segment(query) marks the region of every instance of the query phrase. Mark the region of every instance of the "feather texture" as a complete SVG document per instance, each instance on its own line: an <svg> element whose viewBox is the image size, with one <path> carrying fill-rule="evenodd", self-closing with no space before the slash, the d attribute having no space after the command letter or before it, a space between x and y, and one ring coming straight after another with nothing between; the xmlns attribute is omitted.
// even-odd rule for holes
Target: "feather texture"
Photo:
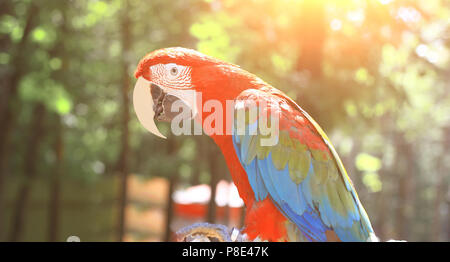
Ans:
<svg viewBox="0 0 450 262"><path fill-rule="evenodd" d="M318 125L295 104L287 99L279 91L275 94L255 89L250 89L241 93L236 100L246 103L267 103L269 108L278 110L280 119L280 131L278 135L278 144L271 146L261 146L262 135L249 132L242 134L233 133L233 145L240 162L246 173L256 201L262 201L268 197L285 217L297 227L293 232L292 224L286 223L286 229L291 239L305 239L311 241L327 241L327 232L332 231L343 241L366 241L373 232L369 219L361 204L340 160L328 139ZM259 112L258 118L252 121L245 119L247 127L256 125L267 115ZM233 131L235 132L238 124L236 121Z"/></svg>

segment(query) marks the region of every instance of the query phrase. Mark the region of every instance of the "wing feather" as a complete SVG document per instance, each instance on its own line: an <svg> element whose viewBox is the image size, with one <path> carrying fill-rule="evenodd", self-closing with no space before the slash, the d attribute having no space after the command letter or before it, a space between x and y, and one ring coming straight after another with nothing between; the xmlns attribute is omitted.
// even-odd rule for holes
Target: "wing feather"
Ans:
<svg viewBox="0 0 450 262"><path fill-rule="evenodd" d="M263 102L271 110L280 114L280 128L277 139L278 143L272 146L261 146L261 140L265 137L258 133L247 132L243 134L237 134L238 121L234 123L233 143L239 159L248 176L250 184L255 194L256 201L261 201L269 196L277 207L290 221L294 223L306 239L313 241L326 241L326 230L333 230L342 241L364 241L368 240L373 231L366 213L359 200L355 190L336 152L325 134L315 121L294 102L278 91L249 89L245 91L236 99L240 106L235 108L235 114L239 110L246 110L245 104L254 105ZM259 112L257 120L246 118L246 130L254 131L258 125L258 121L267 121L267 116L265 112Z"/></svg>

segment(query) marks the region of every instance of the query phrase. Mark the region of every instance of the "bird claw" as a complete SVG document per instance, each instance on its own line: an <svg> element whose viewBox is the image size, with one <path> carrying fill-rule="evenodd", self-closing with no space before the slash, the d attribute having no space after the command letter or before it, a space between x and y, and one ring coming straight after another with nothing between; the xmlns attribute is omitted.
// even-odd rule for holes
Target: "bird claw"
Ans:
<svg viewBox="0 0 450 262"><path fill-rule="evenodd" d="M234 228L230 229L223 225L206 223L195 223L195 224L185 227L176 232L177 240L179 242L253 242L249 240L247 234L243 233L240 229ZM262 241L258 238L253 241L260 242Z"/></svg>

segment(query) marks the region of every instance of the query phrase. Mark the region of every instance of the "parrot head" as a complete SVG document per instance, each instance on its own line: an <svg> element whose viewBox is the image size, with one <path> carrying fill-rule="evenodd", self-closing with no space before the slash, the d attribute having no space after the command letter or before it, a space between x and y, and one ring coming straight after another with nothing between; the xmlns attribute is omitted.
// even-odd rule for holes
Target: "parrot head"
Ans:
<svg viewBox="0 0 450 262"><path fill-rule="evenodd" d="M254 76L234 65L203 54L194 50L177 47L156 50L146 55L138 64L135 74L137 80L133 94L133 103L138 119L147 130L156 135L165 138L156 127L155 120L170 122L182 109L185 118L194 118L203 107L204 102L213 99L224 104L227 99L232 100L246 88L251 88L248 80L254 81ZM239 81L246 81L246 85L240 85Z"/></svg>

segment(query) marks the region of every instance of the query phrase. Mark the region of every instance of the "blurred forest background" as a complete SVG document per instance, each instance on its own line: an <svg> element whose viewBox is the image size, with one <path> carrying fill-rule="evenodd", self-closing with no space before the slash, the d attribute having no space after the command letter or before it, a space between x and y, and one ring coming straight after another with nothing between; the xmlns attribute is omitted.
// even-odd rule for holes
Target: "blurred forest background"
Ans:
<svg viewBox="0 0 450 262"><path fill-rule="evenodd" d="M340 155L370 217L376 233L382 239L405 239L411 241L450 241L450 0L278 0L241 1L233 0L61 0L2 0L0 8L0 241L65 241L69 235L79 236L82 241L104 241L169 240L177 217L173 192L200 184L207 185L214 197L220 180L230 181L230 176L219 150L208 137L172 137L165 141L150 134L138 124L130 99L134 82L133 73L140 58L152 50L172 46L189 47L239 65L291 96L324 128ZM230 211L216 205L213 197L197 214L196 220L230 224ZM225 209L225 220L217 220L220 207ZM160 128L168 135L168 126L163 123Z"/></svg>

